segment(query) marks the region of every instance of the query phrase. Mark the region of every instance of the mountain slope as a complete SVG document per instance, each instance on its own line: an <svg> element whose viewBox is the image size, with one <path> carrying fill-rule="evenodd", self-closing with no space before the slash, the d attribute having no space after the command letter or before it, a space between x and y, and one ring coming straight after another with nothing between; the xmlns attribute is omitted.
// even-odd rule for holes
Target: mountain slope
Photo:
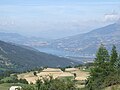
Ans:
<svg viewBox="0 0 120 90"><path fill-rule="evenodd" d="M24 48L19 46L13 45L15 44L11 44L1 41L0 42L0 70L9 69L20 71L22 71L35 68L36 67L43 67L41 66L45 67L43 66L55 67L59 66L64 67L70 65L77 64L68 59L59 57L52 55L47 54L40 52L28 49L29 48Z"/></svg>
<svg viewBox="0 0 120 90"><path fill-rule="evenodd" d="M81 54L82 55L94 55L97 49L102 42L105 46L107 46L110 51L111 46L114 44L116 45L119 50L120 50L120 25L118 23L114 23L116 24L112 24L98 29L96 29L90 32L83 34L76 35L74 36L68 37L61 39L59 39L51 43L50 47L62 50L65 50Z"/></svg>

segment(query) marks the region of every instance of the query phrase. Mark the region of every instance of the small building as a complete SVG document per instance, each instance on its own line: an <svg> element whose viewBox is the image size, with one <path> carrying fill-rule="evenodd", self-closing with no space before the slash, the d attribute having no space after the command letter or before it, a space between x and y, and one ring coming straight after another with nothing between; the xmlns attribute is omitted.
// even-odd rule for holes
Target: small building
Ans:
<svg viewBox="0 0 120 90"><path fill-rule="evenodd" d="M11 86L9 90L22 90L22 87L20 86Z"/></svg>

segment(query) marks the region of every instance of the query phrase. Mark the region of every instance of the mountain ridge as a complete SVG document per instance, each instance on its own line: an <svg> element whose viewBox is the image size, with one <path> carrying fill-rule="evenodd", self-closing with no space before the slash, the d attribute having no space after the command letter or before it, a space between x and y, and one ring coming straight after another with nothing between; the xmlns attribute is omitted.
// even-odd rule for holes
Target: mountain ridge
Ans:
<svg viewBox="0 0 120 90"><path fill-rule="evenodd" d="M48 54L37 51L34 51L30 49L24 47L24 48L20 46L18 46L14 44L7 43L2 41L0 41L0 70L3 69L13 70L18 71L22 71L27 70L38 67L43 67L47 66L52 67L63 67L71 65L77 64L77 63L71 60L64 58Z"/></svg>
<svg viewBox="0 0 120 90"><path fill-rule="evenodd" d="M67 38L58 39L54 41L50 44L50 47L62 50L65 50L73 52L78 53L85 55L86 54L95 55L97 49L102 42L105 46L107 46L109 50L110 50L113 44L115 44L119 50L120 52L120 45L119 47L120 41L120 27L118 23L113 23L115 24L111 24L97 29L95 29L87 33L75 35L76 36L65 37Z"/></svg>

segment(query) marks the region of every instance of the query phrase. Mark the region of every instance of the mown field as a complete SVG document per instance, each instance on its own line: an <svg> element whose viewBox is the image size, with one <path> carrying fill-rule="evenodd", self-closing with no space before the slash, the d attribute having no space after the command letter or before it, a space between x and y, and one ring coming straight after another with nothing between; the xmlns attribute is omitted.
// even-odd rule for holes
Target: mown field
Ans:
<svg viewBox="0 0 120 90"><path fill-rule="evenodd" d="M34 73L34 71L20 74L18 74L18 78L21 79L19 78L25 79L30 83L31 82L35 84L36 80L40 78L42 75L43 77L47 75L51 75L54 77L52 78L57 78L64 79L64 80L69 78L79 80L77 81L86 79L87 76L89 76L89 73L85 71L80 70L76 68L65 69L67 70L65 71L64 72L58 69L52 68L48 68L47 71L44 71L44 70L39 73L38 72L36 77L33 73ZM8 89L12 86L23 86L23 84L19 84L7 83L2 83L4 84L0 84L0 90L10 90ZM76 73L76 78L74 78L74 74L72 73ZM77 86L78 87L82 87L80 86L79 86L76 82ZM9 78L7 78L2 79L5 80Z"/></svg>
<svg viewBox="0 0 120 90"><path fill-rule="evenodd" d="M20 78L25 79L30 83L31 82L35 84L36 80L42 78L40 77L45 77L49 75L52 76L53 76L54 80L56 78L69 78L70 77L74 79L74 74L76 74L75 79L75 80L79 81L84 80L86 80L89 75L89 72L81 70L77 68L69 68L65 70L67 71L64 71L64 72L59 69L51 68L47 68L49 69L45 69L39 73L38 72L36 76L32 74L34 73L33 72L23 73L24 74L19 74L18 76L19 80Z"/></svg>

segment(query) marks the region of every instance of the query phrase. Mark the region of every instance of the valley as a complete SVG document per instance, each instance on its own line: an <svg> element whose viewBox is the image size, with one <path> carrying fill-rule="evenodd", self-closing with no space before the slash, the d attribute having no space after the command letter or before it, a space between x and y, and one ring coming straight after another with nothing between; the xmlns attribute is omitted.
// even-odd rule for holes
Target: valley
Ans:
<svg viewBox="0 0 120 90"><path fill-rule="evenodd" d="M48 54L41 52L38 51L34 49L32 49L29 47L25 47L14 44L8 43L1 41L0 42L0 63L1 61L0 66L1 67L0 71L3 71L7 69L8 70L14 70L20 72L18 71L23 71L33 69L39 67L47 67L45 66L54 67L65 67L71 65L69 66L73 66L79 64L79 63L72 60L66 58L60 57L54 55Z"/></svg>
<svg viewBox="0 0 120 90"><path fill-rule="evenodd" d="M0 90L120 90L120 0L0 0Z"/></svg>
<svg viewBox="0 0 120 90"><path fill-rule="evenodd" d="M110 51L111 47L110 46L114 44L118 49L120 51L119 43L120 39L120 34L119 36L120 31L119 26L119 22L115 22L117 23L112 24L96 29L89 31L91 32L76 35L74 36L67 37L59 39L45 39L38 37L27 37L14 33L1 33L0 40L17 44L28 46L35 48L40 51L43 52L50 54L51 54L64 57L70 56L77 57L93 57L94 59L96 51L101 43L103 43Z"/></svg>

